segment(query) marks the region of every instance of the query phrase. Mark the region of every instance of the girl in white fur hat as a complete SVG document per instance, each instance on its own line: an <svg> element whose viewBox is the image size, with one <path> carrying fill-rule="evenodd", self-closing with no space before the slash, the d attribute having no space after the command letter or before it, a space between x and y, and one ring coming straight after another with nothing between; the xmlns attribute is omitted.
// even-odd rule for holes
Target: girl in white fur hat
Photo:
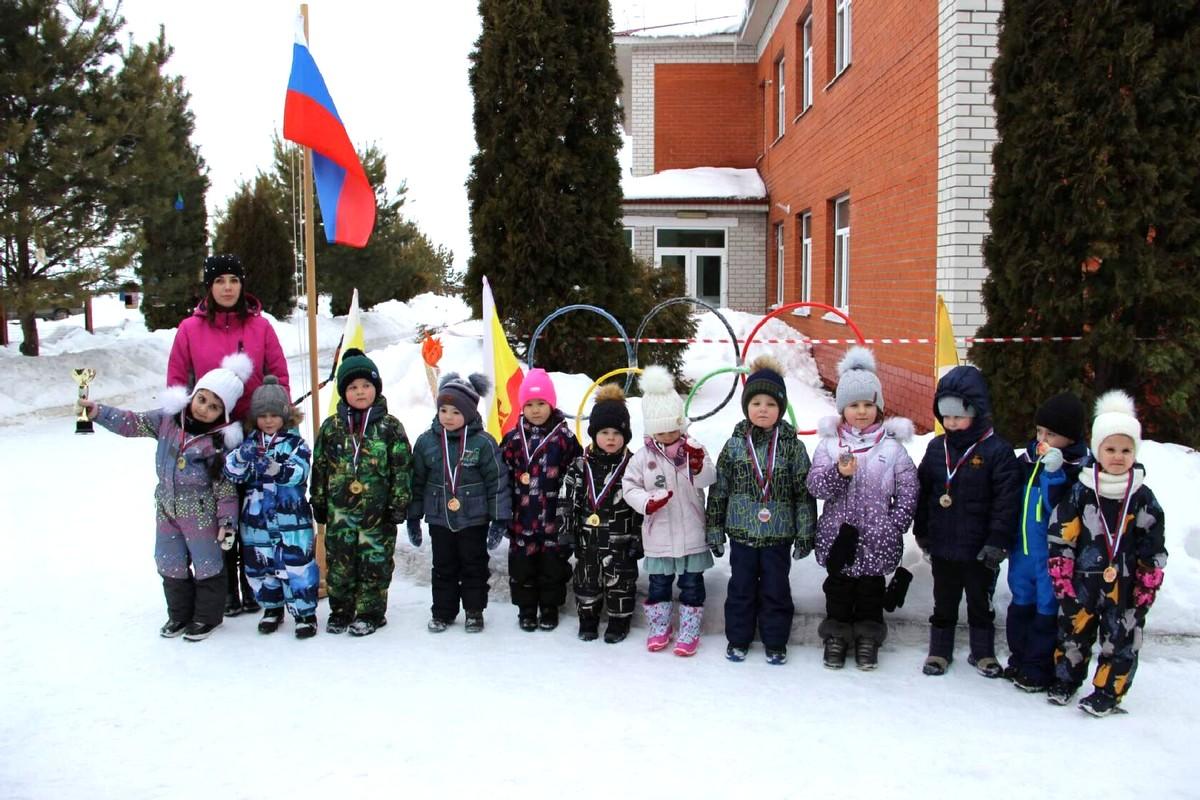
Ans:
<svg viewBox="0 0 1200 800"><path fill-rule="evenodd" d="M226 592L222 550L231 546L237 533L238 503L236 488L223 476L224 454L236 448L243 439L241 425L230 421L229 413L243 393L243 387L253 368L250 358L240 353L224 357L220 367L202 375L191 392L179 386L166 389L162 409L142 412L128 411L88 401L79 402L90 418L122 437L154 437L158 442L155 461L158 483L155 492L157 526L155 556L167 603L168 619L158 632L167 639L181 635L190 642L205 639L221 623Z"/></svg>

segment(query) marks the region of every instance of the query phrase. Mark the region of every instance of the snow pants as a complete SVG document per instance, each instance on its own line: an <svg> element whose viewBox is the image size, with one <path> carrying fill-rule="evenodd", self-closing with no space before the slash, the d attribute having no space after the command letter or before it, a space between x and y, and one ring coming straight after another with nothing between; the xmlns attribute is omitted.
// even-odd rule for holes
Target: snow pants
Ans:
<svg viewBox="0 0 1200 800"><path fill-rule="evenodd" d="M729 643L744 647L750 645L757 629L764 647L775 648L785 647L790 636L794 611L789 578L792 561L790 542L761 547L752 547L731 539L729 553L731 576L729 581L725 609L726 636Z"/></svg>
<svg viewBox="0 0 1200 800"><path fill-rule="evenodd" d="M1100 649L1093 683L1096 688L1110 691L1118 698L1123 697L1130 687L1137 667L1147 609L1133 606L1133 577L1121 576L1114 585L1105 583L1100 573L1085 573L1074 580L1076 597L1063 597L1059 616L1057 648L1054 654L1055 678L1076 687L1081 685L1087 674L1092 648L1099 635Z"/></svg>
<svg viewBox="0 0 1200 800"><path fill-rule="evenodd" d="M360 618L377 624L384 619L387 609L388 591L394 569L394 555L396 540L396 525L387 522L374 528L358 528L341 519L326 528L327 593L331 616L347 619Z"/></svg>
<svg viewBox="0 0 1200 800"><path fill-rule="evenodd" d="M832 620L852 624L858 622L883 622L883 605L886 583L884 576L869 575L853 577L838 574L828 576L822 585L826 596L827 616Z"/></svg>
<svg viewBox="0 0 1200 800"><path fill-rule="evenodd" d="M319 570L315 560L314 545L315 537L312 529L272 532L243 524L241 534L246 575L255 597L265 609L274 609L286 606L290 614L297 619L314 615L317 606L319 583Z"/></svg>
<svg viewBox="0 0 1200 800"><path fill-rule="evenodd" d="M224 568L223 553L217 540L217 515L216 500L211 492L180 492L175 496L174 513L160 502L156 502L156 531L155 558L159 574L164 578L189 579L203 580L222 573Z"/></svg>
<svg viewBox="0 0 1200 800"><path fill-rule="evenodd" d="M994 609L992 600L998 574L975 560L963 562L944 559L934 556L931 561L934 584L934 610L930 620L932 626L929 655L952 659L954 644L954 629L958 622L959 608L964 592L966 596L971 653L977 657L994 656Z"/></svg>
<svg viewBox="0 0 1200 800"><path fill-rule="evenodd" d="M452 531L445 527L429 525L432 553L432 599L431 616L447 623L455 621L461 606L464 611L481 611L487 607L490 569L486 544L487 526L483 525Z"/></svg>
<svg viewBox="0 0 1200 800"><path fill-rule="evenodd" d="M638 569L637 560L630 555L628 543L602 547L586 530L581 536L574 569L574 591L580 620L590 619L598 620L606 603L610 618L631 616L634 610Z"/></svg>
<svg viewBox="0 0 1200 800"><path fill-rule="evenodd" d="M509 581L512 602L525 614L534 609L557 609L565 603L567 587L571 577L571 568L568 558L557 548L548 549L542 548L532 554L527 554L523 548L512 547L508 555Z"/></svg>
<svg viewBox="0 0 1200 800"><path fill-rule="evenodd" d="M224 574L220 573L204 579L162 577L163 585L169 619L174 622L188 622L193 621L215 626L222 623L225 597Z"/></svg>

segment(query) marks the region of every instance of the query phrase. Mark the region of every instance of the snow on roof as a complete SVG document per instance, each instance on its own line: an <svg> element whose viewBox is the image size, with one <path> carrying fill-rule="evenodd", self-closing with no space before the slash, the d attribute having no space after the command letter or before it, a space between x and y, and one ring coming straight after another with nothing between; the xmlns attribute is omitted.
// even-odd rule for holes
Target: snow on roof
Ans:
<svg viewBox="0 0 1200 800"><path fill-rule="evenodd" d="M665 170L652 175L639 177L623 176L622 187L625 201L660 199L765 199L767 195L765 185L755 169L700 167L688 169Z"/></svg>
<svg viewBox="0 0 1200 800"><path fill-rule="evenodd" d="M633 36L649 38L676 37L697 37L720 34L738 33L747 4L745 0L693 0L666 2L662 0L614 0L613 9L614 32L618 36Z"/></svg>

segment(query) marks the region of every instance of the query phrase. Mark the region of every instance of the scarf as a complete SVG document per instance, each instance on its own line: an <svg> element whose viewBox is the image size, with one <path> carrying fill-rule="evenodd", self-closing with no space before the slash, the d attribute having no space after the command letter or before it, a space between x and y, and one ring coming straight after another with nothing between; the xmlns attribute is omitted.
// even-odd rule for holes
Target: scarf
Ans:
<svg viewBox="0 0 1200 800"><path fill-rule="evenodd" d="M1080 474L1080 482L1101 497L1121 501L1126 495L1127 489L1130 496L1136 493L1143 483L1145 475L1144 467L1135 464L1133 468L1133 482L1130 486L1128 475L1113 475L1103 471L1099 471L1100 487L1095 486L1094 474L1090 467L1083 470Z"/></svg>

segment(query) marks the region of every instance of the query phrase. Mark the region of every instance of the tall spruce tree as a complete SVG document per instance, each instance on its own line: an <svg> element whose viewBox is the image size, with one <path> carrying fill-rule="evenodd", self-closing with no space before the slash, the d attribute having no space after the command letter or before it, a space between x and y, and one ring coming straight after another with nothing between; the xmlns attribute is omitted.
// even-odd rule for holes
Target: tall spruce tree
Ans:
<svg viewBox="0 0 1200 800"><path fill-rule="evenodd" d="M288 317L295 306L295 293L293 249L285 221L278 212L275 194L268 178L261 174L251 183L243 184L230 200L226 211L217 226L214 244L214 252L234 254L242 260L246 289L260 300L264 310L279 318Z"/></svg>
<svg viewBox="0 0 1200 800"><path fill-rule="evenodd" d="M983 250L990 273L983 290L988 319L979 336L1084 335L1078 344L976 345L970 355L989 378L1001 431L1018 440L1028 437L1037 404L1058 391L1074 389L1088 402L1107 389L1123 388L1135 397L1147 436L1169 441L1200 443L1193 415L1200 402L1200 93L1200 4L1175 0L1006 0L993 79L999 141L995 147L991 232Z"/></svg>
<svg viewBox="0 0 1200 800"><path fill-rule="evenodd" d="M609 0L562 0L554 3L524 0L479 0L482 30L471 57L470 82L474 95L474 124L477 148L468 182L472 252L463 291L477 314L481 309L481 278L487 275L508 334L525 339L556 308L570 304L592 304L610 311L631 333L655 301L622 238L617 98L622 84L616 67ZM535 355L538 366L560 371L595 371L599 365L623 366L619 349L587 340L592 335L612 335L609 324L595 315L577 312L554 322L539 341ZM663 315L661 335L687 335L695 326L686 313ZM655 356L677 368L681 350L676 348Z"/></svg>

